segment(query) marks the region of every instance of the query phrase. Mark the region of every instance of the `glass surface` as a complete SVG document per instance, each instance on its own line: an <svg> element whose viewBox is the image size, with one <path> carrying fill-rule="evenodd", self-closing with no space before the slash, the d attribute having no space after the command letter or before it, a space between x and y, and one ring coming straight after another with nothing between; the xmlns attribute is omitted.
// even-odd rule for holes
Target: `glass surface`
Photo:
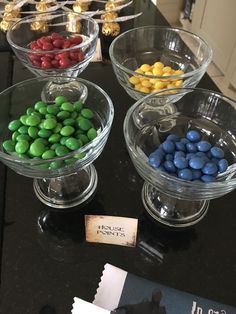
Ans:
<svg viewBox="0 0 236 314"><path fill-rule="evenodd" d="M118 36L112 43L109 51L114 71L119 82L129 95L135 99L139 99L145 96L145 92L136 89L129 81L129 77L134 76L142 80L156 79L161 81L168 80L173 86L176 81L181 81L181 86L186 87L195 87L205 72L212 58L212 51L209 45L202 39L198 36L185 30L158 26L146 26L132 29ZM146 72L141 74L134 71L144 64L152 65L158 61L175 70L181 70L185 73L179 74L170 74L163 80L163 76L151 75Z"/></svg>
<svg viewBox="0 0 236 314"><path fill-rule="evenodd" d="M235 190L222 197L212 200L207 214L202 221L190 229L176 232L163 228L147 215L140 194L143 184L143 180L136 171L128 154L123 133L123 122L127 110L134 102L117 81L108 58L108 47L113 38L100 35L103 52L104 62L91 62L81 75L84 79L94 82L110 95L115 108L114 120L108 140L100 157L94 162L98 175L98 182L96 194L90 202L82 207L76 206L73 211L55 212L38 200L33 190L32 179L18 174L0 163L0 181L1 273L1 298L0 313L7 314L35 313L40 314L61 314L70 313L74 295L92 303L105 263L110 263L137 275L171 287L195 294L216 301L236 306L235 291L235 270L236 250L234 240L236 236L236 213L235 208L236 194ZM138 241L135 248L89 243L85 239L84 214L134 217L139 219ZM142 11L142 15L136 19L120 23L122 32L135 27L150 25L168 25L151 0L134 0L130 6L119 12L120 17ZM0 90L34 76L5 48L0 57L1 77ZM219 90L206 73L197 85L212 90ZM104 4L93 1L90 8L95 11L104 8ZM1 39L6 35L2 33L0 37L0 46L4 43Z"/></svg>

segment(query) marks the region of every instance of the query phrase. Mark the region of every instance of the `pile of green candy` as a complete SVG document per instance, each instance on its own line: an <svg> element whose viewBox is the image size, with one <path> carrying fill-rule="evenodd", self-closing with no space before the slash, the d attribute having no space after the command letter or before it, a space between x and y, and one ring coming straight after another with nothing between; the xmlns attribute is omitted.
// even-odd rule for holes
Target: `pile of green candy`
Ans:
<svg viewBox="0 0 236 314"><path fill-rule="evenodd" d="M72 103L68 101L64 96L57 96L53 104L47 104L40 100L34 106L27 109L25 114L21 115L18 120L13 120L9 123L8 128L11 132L11 138L4 141L2 145L6 153L15 154L22 158L35 158L45 160L56 157L60 157L64 156L70 152L77 150L97 137L97 131L92 121L94 114L92 110L88 108L83 108L83 104L79 101ZM62 160L55 160L46 166L50 169L57 169L65 165ZM74 156L74 161L77 159L83 158L85 154L78 154ZM64 162L70 164L73 160L69 159Z"/></svg>

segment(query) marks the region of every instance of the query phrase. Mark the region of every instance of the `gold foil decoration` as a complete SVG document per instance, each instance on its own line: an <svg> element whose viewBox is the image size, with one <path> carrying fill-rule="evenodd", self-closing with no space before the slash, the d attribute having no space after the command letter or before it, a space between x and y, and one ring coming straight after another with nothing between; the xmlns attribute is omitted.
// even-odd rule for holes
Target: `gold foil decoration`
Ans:
<svg viewBox="0 0 236 314"><path fill-rule="evenodd" d="M105 6L105 10L108 11L116 9L119 5L117 2L109 1L108 1Z"/></svg>
<svg viewBox="0 0 236 314"><path fill-rule="evenodd" d="M66 29L68 32L79 33L81 32L81 26L82 28L80 21L79 23L78 16L75 14L72 13L68 14L68 20L66 24Z"/></svg>
<svg viewBox="0 0 236 314"><path fill-rule="evenodd" d="M119 15L115 12L107 12L101 15L101 19L105 20L103 21L108 21L115 20L118 16Z"/></svg>
<svg viewBox="0 0 236 314"><path fill-rule="evenodd" d="M4 10L3 18L1 22L0 23L0 30L4 31L5 32L9 29L13 22L15 18L21 17L20 16L21 8L15 9L14 8L16 4L14 1L11 2L5 5Z"/></svg>
<svg viewBox="0 0 236 314"><path fill-rule="evenodd" d="M40 32L45 33L43 32L48 32L48 24L46 22L38 20L39 21L35 21L31 23L31 30Z"/></svg>
<svg viewBox="0 0 236 314"><path fill-rule="evenodd" d="M73 11L77 13L80 13L84 11L87 11L89 7L89 4L85 2L76 1L73 5Z"/></svg>
<svg viewBox="0 0 236 314"><path fill-rule="evenodd" d="M102 28L102 32L105 36L109 36L114 37L118 36L120 32L120 27L118 23L116 22L108 22L110 23L105 22L104 24L103 22Z"/></svg>

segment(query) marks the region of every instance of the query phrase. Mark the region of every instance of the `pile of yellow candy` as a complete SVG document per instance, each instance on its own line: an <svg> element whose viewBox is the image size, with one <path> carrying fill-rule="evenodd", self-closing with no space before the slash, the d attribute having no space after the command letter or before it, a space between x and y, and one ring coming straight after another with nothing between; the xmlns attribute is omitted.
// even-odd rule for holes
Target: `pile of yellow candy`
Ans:
<svg viewBox="0 0 236 314"><path fill-rule="evenodd" d="M162 78L146 78L139 76L133 76L129 78L129 81L133 86L135 90L145 93L150 93L159 91L165 89L173 88L177 88L181 87L183 83L182 79L175 78L171 79L165 77L171 76L175 76L180 75L185 73L181 70L173 70L170 66L166 66L161 62L157 61L153 65L145 64L142 65L134 71L137 73L152 76L159 76Z"/></svg>

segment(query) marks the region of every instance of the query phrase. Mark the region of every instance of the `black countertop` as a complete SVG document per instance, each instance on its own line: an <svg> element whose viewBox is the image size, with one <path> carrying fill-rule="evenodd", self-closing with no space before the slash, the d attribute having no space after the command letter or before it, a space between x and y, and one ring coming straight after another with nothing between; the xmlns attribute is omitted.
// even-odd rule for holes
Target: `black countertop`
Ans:
<svg viewBox="0 0 236 314"><path fill-rule="evenodd" d="M78 296L88 301L92 301L105 263L111 263L128 271L163 284L223 303L236 306L236 290L235 286L236 272L236 213L235 209L236 191L211 202L208 213L204 219L194 227L186 231L176 232L163 229L151 221L145 214L141 198L142 179L138 175L133 166L127 152L123 135L123 121L127 110L134 102L117 82L109 60L102 63L91 63L81 76L101 86L111 96L115 109L115 116L110 136L102 154L95 162L99 181L96 196L83 210L74 211L66 214L50 212L48 218L48 228L52 232L41 232L37 223L40 214L48 212L48 208L39 201L33 192L32 179L18 175L0 164L0 205L1 219L0 223L2 239L1 254L1 297L0 314L61 314L70 313L73 297ZM108 245L86 243L84 237L84 213L134 217L139 219L139 240L146 240L164 255L162 259L153 258L141 250L138 245L134 248ZM0 89L4 90L7 86L33 76L12 55L10 50L5 47L0 60ZM130 28L136 26L153 24L168 25L150 0L136 0L134 5L127 9L127 13L143 11L143 15L138 19L124 23L122 27ZM206 73L198 86L209 89L218 90ZM108 45L107 41L102 41L102 45Z"/></svg>

